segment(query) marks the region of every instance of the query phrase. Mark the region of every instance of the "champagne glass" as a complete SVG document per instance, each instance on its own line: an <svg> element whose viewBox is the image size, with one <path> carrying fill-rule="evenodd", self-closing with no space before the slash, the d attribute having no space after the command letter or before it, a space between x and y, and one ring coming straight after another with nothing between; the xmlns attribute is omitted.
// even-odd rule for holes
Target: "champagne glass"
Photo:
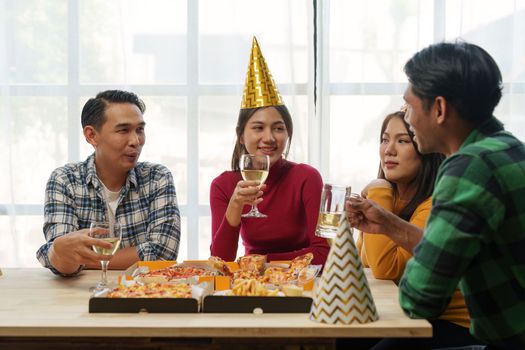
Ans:
<svg viewBox="0 0 525 350"><path fill-rule="evenodd" d="M112 244L112 248L103 248L93 244L92 248L96 253L104 255L108 257L108 260L101 260L101 281L98 282L95 288L95 291L99 291L107 288L107 271L110 259L119 248L122 238L122 232L121 225L117 222L112 223L104 222L92 222L90 226L89 236Z"/></svg>
<svg viewBox="0 0 525 350"><path fill-rule="evenodd" d="M263 184L267 177L269 172L270 163L270 159L268 155L260 155L242 154L240 160L240 164L239 164L242 176L245 181L259 181L259 187ZM264 218L268 216L259 212L256 204L252 204L252 209L247 213L240 216L242 217Z"/></svg>
<svg viewBox="0 0 525 350"><path fill-rule="evenodd" d="M321 196L320 211L315 235L325 238L332 239L336 238L340 221L344 214L345 198L351 195L351 187L340 186L329 184L324 184Z"/></svg>

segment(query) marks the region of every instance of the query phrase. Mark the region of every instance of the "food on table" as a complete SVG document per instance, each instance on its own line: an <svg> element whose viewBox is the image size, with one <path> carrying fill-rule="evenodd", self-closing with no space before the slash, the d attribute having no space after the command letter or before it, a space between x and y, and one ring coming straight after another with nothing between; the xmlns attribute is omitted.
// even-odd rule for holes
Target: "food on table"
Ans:
<svg viewBox="0 0 525 350"><path fill-rule="evenodd" d="M254 279L240 279L235 281L231 291L229 295L242 296L278 296L278 289L268 290L264 284Z"/></svg>
<svg viewBox="0 0 525 350"><path fill-rule="evenodd" d="M138 274L138 280L147 283L159 282L158 283L168 282L179 279L183 279L195 276L213 276L218 274L214 271L213 271L197 267L189 266L179 266L175 265L166 268L142 273Z"/></svg>
<svg viewBox="0 0 525 350"><path fill-rule="evenodd" d="M255 279L263 283L268 283L277 285L290 284L296 284L303 285L314 278L317 274L320 268L309 266L313 258L313 253L307 253L292 260L290 267L285 267L277 265L273 266L264 264L265 259L260 255L249 255L239 258L240 270L233 272L233 278L234 282L239 279Z"/></svg>
<svg viewBox="0 0 525 350"><path fill-rule="evenodd" d="M291 269L280 267L268 267L265 271L263 276L260 280L266 283L278 284L282 284L290 281L296 279Z"/></svg>
<svg viewBox="0 0 525 350"><path fill-rule="evenodd" d="M208 261L211 266L221 272L223 275L227 276L231 276L234 274L233 273L224 260L218 257L212 256L208 259Z"/></svg>
<svg viewBox="0 0 525 350"><path fill-rule="evenodd" d="M301 270L309 265L313 259L313 254L311 253L307 253L307 254L300 256L297 257L292 260L290 265L290 269L294 271L298 271Z"/></svg>
<svg viewBox="0 0 525 350"><path fill-rule="evenodd" d="M242 270L238 270L233 273L233 280L244 279L256 279L260 276L258 272L254 271L246 270L248 271Z"/></svg>
<svg viewBox="0 0 525 350"><path fill-rule="evenodd" d="M314 279L317 275L320 269L316 267L305 267L298 272L296 280L298 285L303 285Z"/></svg>
<svg viewBox="0 0 525 350"><path fill-rule="evenodd" d="M253 255L247 255L239 258L238 261L240 269L246 271L252 271L257 272L260 274L262 274L265 268L266 259L266 255L251 254Z"/></svg>
<svg viewBox="0 0 525 350"><path fill-rule="evenodd" d="M286 296L302 296L303 294L303 288L296 285L287 284L282 286L282 290Z"/></svg>
<svg viewBox="0 0 525 350"><path fill-rule="evenodd" d="M185 283L173 284L149 283L143 285L137 284L130 286L120 286L107 293L107 298L192 298L192 287L188 284Z"/></svg>

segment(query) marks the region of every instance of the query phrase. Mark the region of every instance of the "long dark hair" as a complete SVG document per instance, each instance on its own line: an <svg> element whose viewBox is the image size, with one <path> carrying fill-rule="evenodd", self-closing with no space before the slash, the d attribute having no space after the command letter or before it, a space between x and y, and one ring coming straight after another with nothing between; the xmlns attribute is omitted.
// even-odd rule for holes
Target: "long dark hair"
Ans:
<svg viewBox="0 0 525 350"><path fill-rule="evenodd" d="M243 134L245 128L248 121L253 115L256 111L266 108L271 108L270 107L264 107L245 109L240 110L236 128L236 140L232 156L231 167L233 171L240 171L239 162L241 155L247 153L246 149L244 145L239 142ZM284 105L277 106L270 106L277 110L280 114L283 119L285 125L287 130L288 136L288 142L286 148L284 152L285 157L287 157L289 152L290 147L293 133L293 124L291 116L286 106Z"/></svg>
<svg viewBox="0 0 525 350"><path fill-rule="evenodd" d="M412 144L422 164L420 170L412 182L417 185L417 189L415 195L411 198L409 202L403 209L399 215L403 219L408 221L417 207L431 195L433 191L438 169L444 159L444 155L436 153L422 154L419 152L417 146L413 140L414 134L410 131L409 127L404 118L406 112L400 111L389 114L386 116L381 127L380 141L390 121L395 118L399 118L402 122L408 133ZM381 179L386 179L380 163L379 167L378 178ZM396 193L397 191L397 185L389 180L392 185Z"/></svg>

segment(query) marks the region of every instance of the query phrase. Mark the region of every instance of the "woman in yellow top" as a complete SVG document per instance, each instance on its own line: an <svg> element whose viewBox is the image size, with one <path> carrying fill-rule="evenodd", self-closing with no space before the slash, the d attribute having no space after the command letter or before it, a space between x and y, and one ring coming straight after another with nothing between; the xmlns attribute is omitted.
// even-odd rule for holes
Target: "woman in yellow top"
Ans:
<svg viewBox="0 0 525 350"><path fill-rule="evenodd" d="M431 208L431 197L438 169L444 157L438 154L430 154L422 155L413 141L414 136L404 118L404 111L388 114L383 123L380 136L380 164L378 177L364 188L362 196L393 212L402 218L423 229ZM480 343L469 334L470 317L463 296L457 289L447 309L438 320L430 320L433 326L433 337L429 339L384 339L371 349L418 349L437 348L478 344ZM407 262L412 256L411 252L419 240L407 240L399 243L382 234L370 234L365 232L361 234L357 243L363 264L371 269L374 276L379 279L390 279L397 283L403 274Z"/></svg>

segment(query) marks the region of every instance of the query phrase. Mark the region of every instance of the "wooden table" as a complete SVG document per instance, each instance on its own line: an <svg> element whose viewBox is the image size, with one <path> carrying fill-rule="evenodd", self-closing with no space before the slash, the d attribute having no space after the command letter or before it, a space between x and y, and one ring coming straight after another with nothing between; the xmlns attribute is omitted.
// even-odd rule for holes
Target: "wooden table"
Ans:
<svg viewBox="0 0 525 350"><path fill-rule="evenodd" d="M0 345L17 343L17 348L35 348L50 341L67 344L63 348L71 348L77 336L77 348L92 349L78 345L104 338L105 343L110 343L109 338L127 339L126 342L144 345L130 348L155 348L146 346L140 338L149 339L162 338L165 343L180 339L193 344L188 338L217 339L204 347L197 346L192 348L219 348L220 338L227 342L234 338L238 349L246 341L264 343L266 339L283 339L286 344L305 342L312 344L335 344L333 339L343 337L430 337L432 333L431 325L425 320L411 320L404 315L398 303L398 291L393 282L377 280L368 274L370 285L380 319L374 323L347 325L326 325L309 320L307 314L104 314L92 314L88 313L89 288L94 285L100 276L100 271L86 271L76 278L55 277L48 269L4 268L0 281ZM119 272L110 271L107 277L114 280Z"/></svg>

